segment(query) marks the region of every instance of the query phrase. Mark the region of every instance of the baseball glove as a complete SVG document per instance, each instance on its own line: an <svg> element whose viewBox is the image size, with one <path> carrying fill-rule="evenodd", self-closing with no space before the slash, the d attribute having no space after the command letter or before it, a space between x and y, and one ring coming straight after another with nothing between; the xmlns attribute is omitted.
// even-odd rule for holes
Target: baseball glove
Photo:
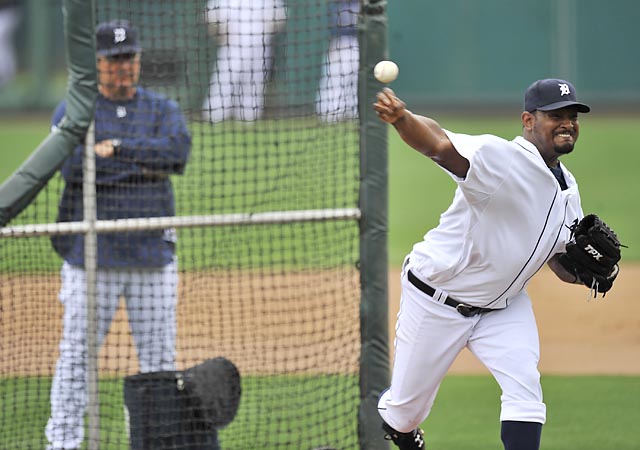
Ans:
<svg viewBox="0 0 640 450"><path fill-rule="evenodd" d="M595 214L589 214L580 221L576 220L570 228L572 237L566 247L566 252L559 257L560 264L568 271L576 276L579 281L594 291L594 296L600 293L604 294L610 290L619 272L618 262L621 258L621 244L616 234Z"/></svg>

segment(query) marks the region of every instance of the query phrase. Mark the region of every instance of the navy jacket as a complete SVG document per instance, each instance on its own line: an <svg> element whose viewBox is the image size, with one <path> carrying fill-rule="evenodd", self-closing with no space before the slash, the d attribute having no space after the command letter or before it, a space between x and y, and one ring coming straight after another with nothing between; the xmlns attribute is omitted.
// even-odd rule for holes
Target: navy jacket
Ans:
<svg viewBox="0 0 640 450"><path fill-rule="evenodd" d="M120 139L121 145L116 155L108 158L96 157L97 218L106 220L129 218L175 216L175 206L173 190L169 175L183 173L191 148L191 140L184 117L176 103L154 92L139 87L135 96L131 101L119 102L111 101L99 94L97 101L95 116L95 143L108 139ZM98 234L98 266L115 268L136 267L160 267L169 263L174 257L176 236L175 229L117 233ZM65 186L58 209L58 222L79 221L83 220L82 179L82 165L84 149L83 145L77 147L60 169L65 182ZM84 266L84 235L52 236L52 243L58 254L72 265ZM52 120L54 128L65 115L66 106L64 100L55 110Z"/></svg>

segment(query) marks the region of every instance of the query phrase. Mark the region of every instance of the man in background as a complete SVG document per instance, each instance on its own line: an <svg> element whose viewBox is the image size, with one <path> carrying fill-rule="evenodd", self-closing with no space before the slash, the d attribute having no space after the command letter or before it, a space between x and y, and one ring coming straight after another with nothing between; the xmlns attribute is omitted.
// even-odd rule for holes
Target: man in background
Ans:
<svg viewBox="0 0 640 450"><path fill-rule="evenodd" d="M141 50L136 29L125 21L115 20L97 25L97 45L98 95L95 113L95 133L97 216L99 220L175 216L174 196L170 175L183 173L191 150L191 140L184 117L176 103L139 86ZM125 298L129 322L141 372L175 370L176 314L178 276L175 251L176 233L174 229L98 234L96 295L99 346L107 334L121 296ZM64 261L61 272L60 300L64 306L63 329L59 355L51 390L51 414L45 430L50 449L76 450L80 448L84 438L84 414L87 404L87 305L83 234L53 236L52 245ZM83 221L82 165L85 148L81 144L60 168L65 185L58 211L58 222ZM54 128L65 119L66 103L62 102L55 111L52 122Z"/></svg>
<svg viewBox="0 0 640 450"><path fill-rule="evenodd" d="M358 118L358 86L359 52L357 24L360 8L360 0L332 0L329 4L331 40L324 64L316 102L316 112L323 121L329 122Z"/></svg>
<svg viewBox="0 0 640 450"><path fill-rule="evenodd" d="M401 304L397 319L394 363L390 387L382 393L378 405L387 439L391 440L402 450L424 450L425 443L420 425L430 414L442 381L458 354L466 347L488 368L501 388L500 436L505 450L538 450L546 414L538 366L540 355L538 331L530 298L526 290L529 281L546 263L563 282L585 284L604 294L610 288L618 273L617 260L602 279L603 286L568 269L564 261L573 235L572 226L584 217L577 181L559 158L573 152L580 133L579 114L590 112L590 107L578 101L574 86L565 79L543 79L532 83L524 93L524 110L521 115L522 134L510 141L489 134L469 135L444 130L435 119L412 113L390 88L385 88L378 94L374 109L381 120L392 125L405 143L440 166L458 184L452 204L441 216L438 226L426 233L423 240L415 244L404 262L401 277Z"/></svg>
<svg viewBox="0 0 640 450"><path fill-rule="evenodd" d="M204 99L203 110L203 120L215 123L230 119L250 122L261 118L264 107L265 84L273 64L272 42L275 35L283 30L286 23L287 13L285 5L279 0L209 0L205 14L205 19L208 25L209 34L217 39L217 63L210 80L208 96Z"/></svg>
<svg viewBox="0 0 640 450"><path fill-rule="evenodd" d="M20 13L17 0L0 0L0 88L4 87L12 81L16 74L17 70L17 61L14 34L20 19Z"/></svg>

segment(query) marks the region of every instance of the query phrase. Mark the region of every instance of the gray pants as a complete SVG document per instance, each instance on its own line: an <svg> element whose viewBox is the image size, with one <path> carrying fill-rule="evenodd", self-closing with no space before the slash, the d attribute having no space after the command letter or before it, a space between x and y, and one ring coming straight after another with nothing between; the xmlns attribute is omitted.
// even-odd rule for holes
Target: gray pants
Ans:
<svg viewBox="0 0 640 450"><path fill-rule="evenodd" d="M98 345L102 345L118 306L120 297L125 297L130 329L136 349L141 372L175 370L176 312L178 277L176 260L162 268L114 270L110 269L99 269L97 275ZM44 431L50 444L49 449L75 449L80 447L84 437L84 415L87 404L87 352L86 325L87 321L86 294L86 278L84 269L64 263L61 273L62 283L59 299L64 306L63 333L59 348L60 352L51 389L51 416Z"/></svg>

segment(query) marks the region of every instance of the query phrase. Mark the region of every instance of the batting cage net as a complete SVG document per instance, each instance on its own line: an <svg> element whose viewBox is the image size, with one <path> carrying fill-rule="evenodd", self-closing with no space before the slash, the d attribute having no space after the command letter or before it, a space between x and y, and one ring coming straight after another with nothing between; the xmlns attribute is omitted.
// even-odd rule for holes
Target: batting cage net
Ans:
<svg viewBox="0 0 640 450"><path fill-rule="evenodd" d="M91 29L95 36L98 89L92 128L58 168L36 199L1 232L0 249L0 449L256 449L375 448L362 442L362 397L374 395L362 374L362 288L361 281L363 142L358 96L363 10L359 1L305 0L95 0ZM53 134L64 127L73 105L67 100L51 113Z"/></svg>

